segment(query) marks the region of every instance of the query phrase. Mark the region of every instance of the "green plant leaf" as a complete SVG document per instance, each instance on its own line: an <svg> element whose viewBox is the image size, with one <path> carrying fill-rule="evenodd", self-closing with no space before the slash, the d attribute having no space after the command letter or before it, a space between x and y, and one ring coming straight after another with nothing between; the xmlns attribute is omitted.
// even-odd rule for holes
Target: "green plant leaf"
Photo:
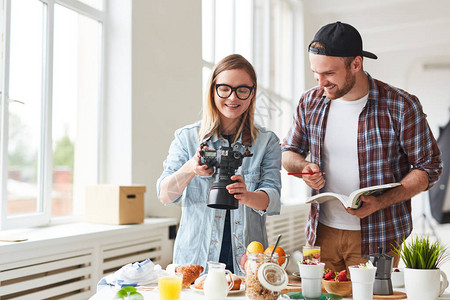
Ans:
<svg viewBox="0 0 450 300"><path fill-rule="evenodd" d="M142 296L143 295L137 292L133 292L135 293L130 293L128 297L128 300L144 300L144 297Z"/></svg>
<svg viewBox="0 0 450 300"><path fill-rule="evenodd" d="M134 286L124 286L117 292L113 300L125 299L130 300L143 300L144 298L137 290Z"/></svg>
<svg viewBox="0 0 450 300"><path fill-rule="evenodd" d="M133 286L123 286L121 289L121 290L126 292L129 293L133 293L137 291L137 289Z"/></svg>
<svg viewBox="0 0 450 300"><path fill-rule="evenodd" d="M125 291L121 289L121 290L118 291L115 296L114 299L124 299L128 296L128 292Z"/></svg>
<svg viewBox="0 0 450 300"><path fill-rule="evenodd" d="M441 265L449 260L450 256L447 252L447 248L442 246L439 240L430 243L429 237L420 237L416 236L415 238L411 238L411 241L407 244L403 238L402 244L397 244L393 249L401 258L407 268L420 269L438 269Z"/></svg>

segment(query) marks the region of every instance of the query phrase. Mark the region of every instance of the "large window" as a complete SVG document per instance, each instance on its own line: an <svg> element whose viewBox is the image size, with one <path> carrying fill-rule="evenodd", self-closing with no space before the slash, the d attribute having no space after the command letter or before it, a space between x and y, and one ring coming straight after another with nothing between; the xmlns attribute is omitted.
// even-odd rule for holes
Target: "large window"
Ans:
<svg viewBox="0 0 450 300"><path fill-rule="evenodd" d="M292 121L292 114L303 87L303 63L303 48L301 1L293 0L202 0L202 31L203 80L205 85L215 63L227 55L234 53L239 53L249 60L253 65L256 71L258 79L258 86L257 103L255 117L257 123L273 130L281 140L285 136ZM301 180L290 178L283 171L283 191L282 200L286 203L296 201L294 196L300 192L306 194L306 186Z"/></svg>
<svg viewBox="0 0 450 300"><path fill-rule="evenodd" d="M0 73L1 110L0 123L1 144L0 169L1 229L48 224L52 218L77 216L82 208L83 191L87 184L94 184L98 182L99 110L102 97L102 78L103 4L102 0L85 0L81 1L65 0L2 0L1 52L2 67Z"/></svg>

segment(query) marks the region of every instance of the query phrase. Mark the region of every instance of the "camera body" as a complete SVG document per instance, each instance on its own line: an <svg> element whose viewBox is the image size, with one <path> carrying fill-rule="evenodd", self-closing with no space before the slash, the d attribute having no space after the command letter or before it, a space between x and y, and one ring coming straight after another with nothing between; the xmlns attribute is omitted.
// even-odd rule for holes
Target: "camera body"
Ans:
<svg viewBox="0 0 450 300"><path fill-rule="evenodd" d="M213 175L213 181L209 195L207 206L209 207L221 209L236 209L240 206L238 200L226 190L226 186L236 181L230 179L235 173L237 169L241 166L244 155L238 151L234 151L232 147L220 147L220 150L212 150L206 149L200 151L201 158L200 159L200 164L215 168L215 171Z"/></svg>

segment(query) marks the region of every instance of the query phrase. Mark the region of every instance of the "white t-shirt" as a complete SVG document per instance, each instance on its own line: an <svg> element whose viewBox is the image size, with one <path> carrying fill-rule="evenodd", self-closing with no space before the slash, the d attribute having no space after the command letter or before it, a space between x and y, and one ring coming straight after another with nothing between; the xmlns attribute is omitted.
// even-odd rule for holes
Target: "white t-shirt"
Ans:
<svg viewBox="0 0 450 300"><path fill-rule="evenodd" d="M359 176L358 156L357 147L357 133L359 116L367 101L368 95L360 99L353 101L347 101L340 99L331 100L327 121L323 153L323 164L326 181L324 191L348 195L353 191L359 188L360 183ZM321 204L319 217L319 221L325 225L331 227L346 230L360 230L360 219L348 213L339 200L332 200Z"/></svg>

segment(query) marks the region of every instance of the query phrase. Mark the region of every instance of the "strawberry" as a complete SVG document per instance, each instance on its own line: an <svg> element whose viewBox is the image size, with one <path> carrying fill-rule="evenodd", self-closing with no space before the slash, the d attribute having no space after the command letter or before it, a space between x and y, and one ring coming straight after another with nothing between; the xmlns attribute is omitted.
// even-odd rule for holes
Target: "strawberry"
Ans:
<svg viewBox="0 0 450 300"><path fill-rule="evenodd" d="M336 275L334 271L333 270L329 270L324 276L324 279L327 280L334 280Z"/></svg>
<svg viewBox="0 0 450 300"><path fill-rule="evenodd" d="M340 271L337 276L336 279L336 281L348 281L347 276L347 271L345 270L341 271Z"/></svg>

